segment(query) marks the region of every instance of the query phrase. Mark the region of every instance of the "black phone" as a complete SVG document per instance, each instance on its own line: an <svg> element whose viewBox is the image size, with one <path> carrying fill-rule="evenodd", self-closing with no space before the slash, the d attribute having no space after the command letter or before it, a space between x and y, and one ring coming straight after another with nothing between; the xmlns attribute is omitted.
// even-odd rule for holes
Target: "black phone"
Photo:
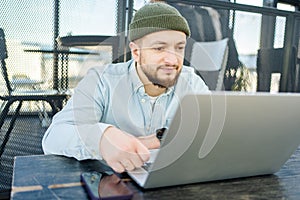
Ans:
<svg viewBox="0 0 300 200"><path fill-rule="evenodd" d="M94 171L92 172L83 172L81 175L81 180L84 184L85 189L87 190L88 194L92 200L108 200L120 199L125 200L130 199L133 197L133 193L121 179L115 174L108 174Z"/></svg>

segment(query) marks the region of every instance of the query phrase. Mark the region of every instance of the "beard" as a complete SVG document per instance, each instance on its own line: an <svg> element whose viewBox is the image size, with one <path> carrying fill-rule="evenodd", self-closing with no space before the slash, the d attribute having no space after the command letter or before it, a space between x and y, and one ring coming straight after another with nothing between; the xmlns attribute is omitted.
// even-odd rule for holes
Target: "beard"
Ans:
<svg viewBox="0 0 300 200"><path fill-rule="evenodd" d="M176 72L175 76L171 74L169 75L165 75L165 77L159 77L159 69L167 66L162 65L155 67L152 65L142 65L141 68L143 72L150 82L154 83L153 84L162 88L168 88L174 86L176 83L180 74L181 70ZM172 66L177 69L180 67L178 66Z"/></svg>

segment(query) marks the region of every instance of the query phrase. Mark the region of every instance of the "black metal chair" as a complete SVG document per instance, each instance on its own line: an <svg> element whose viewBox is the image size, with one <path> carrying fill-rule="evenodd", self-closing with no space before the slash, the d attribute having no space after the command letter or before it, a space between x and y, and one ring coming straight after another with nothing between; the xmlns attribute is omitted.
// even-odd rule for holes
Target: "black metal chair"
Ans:
<svg viewBox="0 0 300 200"><path fill-rule="evenodd" d="M1 69L0 82L0 148L0 199L9 199L12 178L13 164L14 156L21 155L38 154L42 154L41 140L46 129L42 124L39 118L41 114L43 119L49 119L62 108L64 104L69 97L69 94L65 93L60 93L55 90L40 90L35 87L26 87L27 90L22 91L17 88L14 88L14 82L10 80L5 61L8 56L4 31L0 27L0 65ZM31 103L28 105L41 106L36 109L27 111L24 107L22 109L23 102Z"/></svg>
<svg viewBox="0 0 300 200"><path fill-rule="evenodd" d="M5 147L10 137L10 135L14 127L15 122L20 113L21 108L23 102L27 101L28 102L41 102L45 103L46 102L50 105L51 109L50 114L52 116L62 108L64 102L68 99L69 95L65 93L60 93L55 90L34 90L18 91L14 91L14 90L9 79L5 59L8 58L6 43L4 31L0 27L0 55L2 75L6 85L6 92L0 94L0 99L2 102L0 118L0 130L3 131L2 127L5 121L10 119L9 126L5 134L1 143L0 150L0 159L5 149ZM13 104L17 104L17 106L13 106ZM44 114L48 114L47 110ZM16 109L13 111L11 110Z"/></svg>
<svg viewBox="0 0 300 200"><path fill-rule="evenodd" d="M260 49L258 50L257 59L257 91L268 92L270 92L271 85L272 73L282 73L283 65L283 48L263 48L265 49ZM299 73L297 69L296 71L296 61L297 57L296 53L296 49L294 46L292 49L292 56L293 60L288 72L287 92L297 92L297 85L298 83L297 78L299 78Z"/></svg>

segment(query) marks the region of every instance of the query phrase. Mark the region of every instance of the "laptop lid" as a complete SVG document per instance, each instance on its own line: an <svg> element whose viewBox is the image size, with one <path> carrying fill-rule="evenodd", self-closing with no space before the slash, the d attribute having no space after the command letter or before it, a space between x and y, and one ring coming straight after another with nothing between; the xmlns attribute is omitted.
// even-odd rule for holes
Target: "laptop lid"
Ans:
<svg viewBox="0 0 300 200"><path fill-rule="evenodd" d="M143 188L150 188L218 180L269 174L277 172L297 148L300 143L300 113L298 108L300 107L300 95L283 93L278 94L262 93L257 93L253 94L247 93L223 92L209 94L187 95L182 99L179 107L163 141L162 146L157 155L148 175L144 176L144 180L141 184L134 178ZM142 173L140 170L138 173L141 177Z"/></svg>

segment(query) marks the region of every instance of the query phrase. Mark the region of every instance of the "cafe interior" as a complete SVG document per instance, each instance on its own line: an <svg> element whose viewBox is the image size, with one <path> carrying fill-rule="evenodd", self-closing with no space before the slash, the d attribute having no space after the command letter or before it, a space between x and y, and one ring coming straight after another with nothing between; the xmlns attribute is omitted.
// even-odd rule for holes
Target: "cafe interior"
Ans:
<svg viewBox="0 0 300 200"><path fill-rule="evenodd" d="M29 0L24 1L10 0L5 0L0 2L0 58L1 62L0 95L1 116L0 123L0 199L9 199L12 188L14 165L14 158L18 156L43 155L41 140L51 121L52 117L62 109L74 92L75 87L91 67L98 66L103 66L109 63L125 62L131 59L127 36L129 23L137 10L150 1L148 0ZM164 2L173 5L187 19L192 33L186 46L184 64L194 68L196 73L201 76L211 91L227 91L249 93L263 92L272 93L300 93L300 0L167 0Z"/></svg>

